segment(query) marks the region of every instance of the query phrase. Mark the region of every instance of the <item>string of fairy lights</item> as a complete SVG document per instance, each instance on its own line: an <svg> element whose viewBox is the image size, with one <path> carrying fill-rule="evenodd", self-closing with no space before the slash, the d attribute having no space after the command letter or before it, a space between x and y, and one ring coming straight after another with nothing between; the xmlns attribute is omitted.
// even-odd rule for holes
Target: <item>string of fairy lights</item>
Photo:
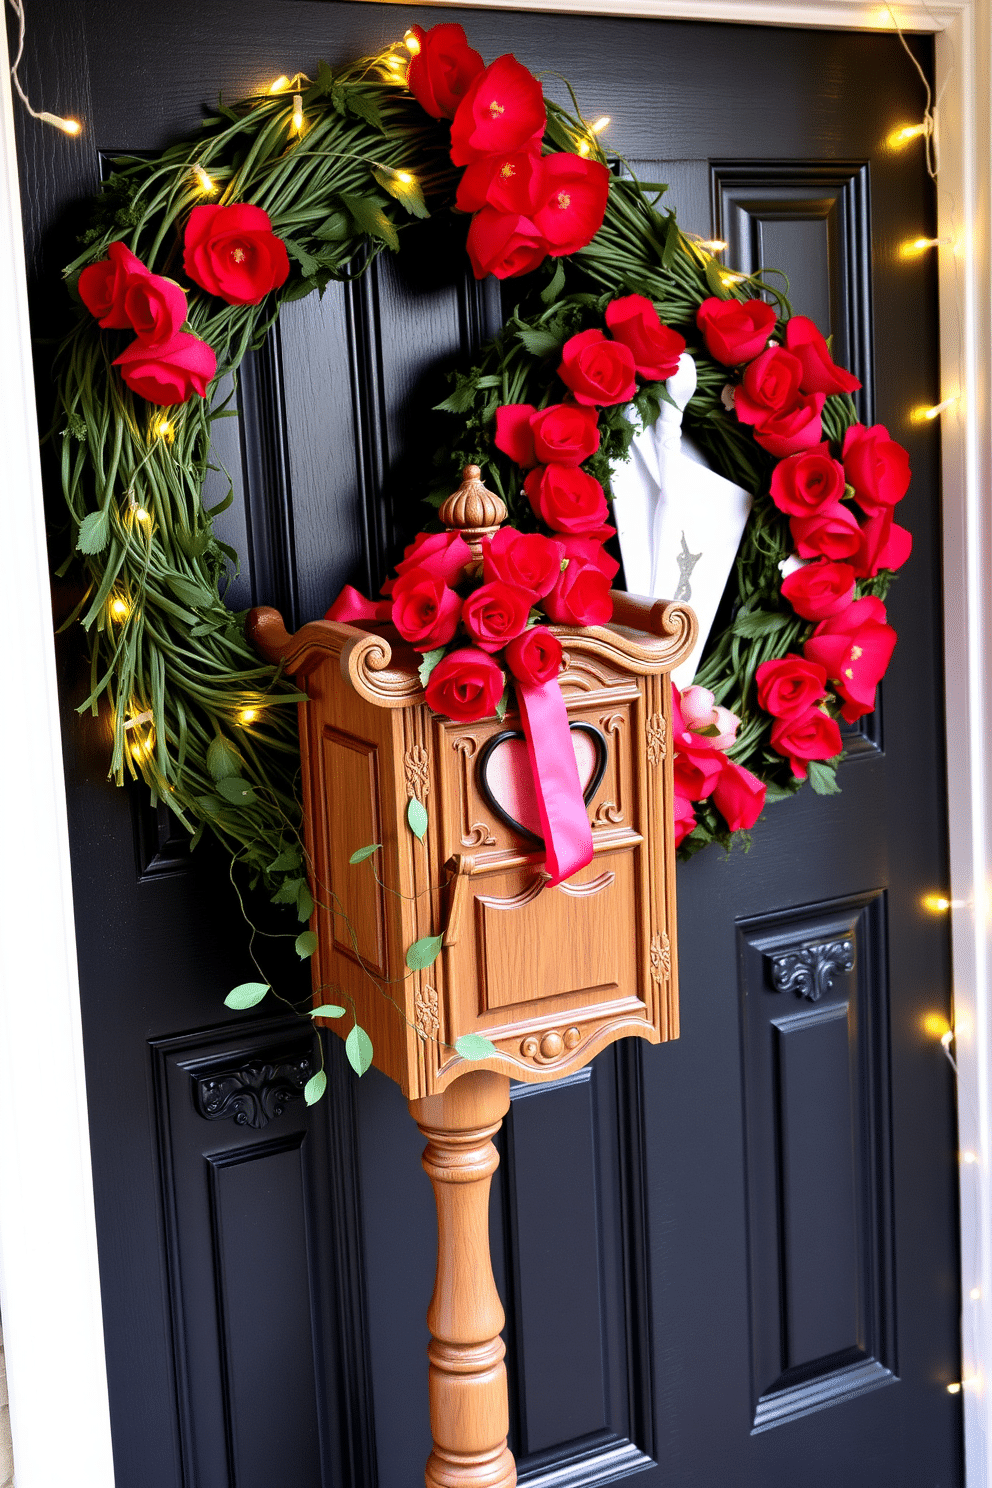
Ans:
<svg viewBox="0 0 992 1488"><path fill-rule="evenodd" d="M922 120L897 126L884 141L887 150L898 153L919 142L924 149L927 172L936 184L939 168L938 139L939 96L934 100L925 73L909 47L891 7L887 6L894 30L920 76L927 97ZM18 46L11 70L14 89L29 116L70 136L78 137L84 130L79 120L34 108L18 75L24 52L26 23L23 0L8 0L18 20ZM303 73L278 76L265 90L271 94L291 93L293 107L288 126L291 133L302 138L306 128L302 91L311 80ZM382 53L381 62L387 77L404 83L409 60L421 47L414 31L407 31L402 41ZM956 1075L958 1066L951 1050L958 1033L944 1014L933 1011L922 1018L923 1034L937 1041ZM153 752L154 744L149 725L153 714L147 710L129 715L123 727L134 737L128 747L136 763ZM953 235L914 238L899 245L898 258L911 261L941 250L958 251ZM931 422L953 409L960 400L960 392L950 392L935 404L916 407L908 415L912 422ZM611 116L603 114L587 125L587 135L576 140L577 153L588 157L601 133L611 125ZM933 916L968 907L963 903L938 894L928 894L922 901L922 908ZM133 608L129 598L113 593L108 600L108 616L118 624L126 622ZM212 195L218 187L203 165L195 162L189 170L203 196ZM174 436L174 426L167 416L155 415L150 429L156 439L169 442ZM152 517L131 495L130 512L135 522L150 538ZM729 248L727 241L692 236L697 246L717 258ZM983 1386L979 1375L948 1383L947 1392L956 1396L965 1388ZM247 706L239 711L238 722L246 728L258 718L258 710ZM959 1152L960 1162L966 1167L979 1169L979 1157L972 1149ZM720 273L725 285L746 281L750 277L728 268ZM401 183L411 185L416 178L407 171L393 172ZM981 1288L975 1285L967 1294L972 1303L981 1302ZM976 1112L975 1129L980 1129Z"/></svg>

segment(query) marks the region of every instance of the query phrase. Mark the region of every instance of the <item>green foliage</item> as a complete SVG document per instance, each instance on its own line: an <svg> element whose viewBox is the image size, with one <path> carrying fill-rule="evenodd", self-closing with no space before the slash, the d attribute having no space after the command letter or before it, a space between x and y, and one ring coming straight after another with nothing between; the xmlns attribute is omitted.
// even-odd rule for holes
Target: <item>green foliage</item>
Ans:
<svg viewBox="0 0 992 1488"><path fill-rule="evenodd" d="M410 798L407 809L407 821L410 829L419 840L423 841L427 832L429 821L428 813L422 803L415 798Z"/></svg>
<svg viewBox="0 0 992 1488"><path fill-rule="evenodd" d="M297 954L302 959L306 959L312 956L318 947L318 938L315 931L308 930L300 933L296 938L294 943Z"/></svg>
<svg viewBox="0 0 992 1488"><path fill-rule="evenodd" d="M368 846L361 848L352 853L349 859L349 864L354 865L360 863L368 859L376 852L380 850L380 844L373 844Z"/></svg>
<svg viewBox="0 0 992 1488"><path fill-rule="evenodd" d="M309 1078L304 1087L304 1098L307 1105L313 1105L321 1099L326 1091L327 1079L325 1071L321 1069Z"/></svg>
<svg viewBox="0 0 992 1488"><path fill-rule="evenodd" d="M310 1014L311 1018L322 1017L335 1019L344 1016L346 1009L340 1006L331 1004L323 1004L311 1010Z"/></svg>
<svg viewBox="0 0 992 1488"><path fill-rule="evenodd" d="M345 1043L346 1054L353 1068L359 1076L363 1075L370 1066L373 1059L373 1044L366 1031L356 1023L347 1036Z"/></svg>
<svg viewBox="0 0 992 1488"><path fill-rule="evenodd" d="M476 1034L466 1034L458 1038L455 1043L456 1052L464 1059L470 1061L486 1059L497 1055L498 1051L493 1043L486 1037Z"/></svg>
<svg viewBox="0 0 992 1488"><path fill-rule="evenodd" d="M432 965L441 951L443 940L442 935L424 937L413 943L407 950L405 959L407 967L414 971L423 970Z"/></svg>
<svg viewBox="0 0 992 1488"><path fill-rule="evenodd" d="M247 1010L262 1001L270 989L269 984L253 982L246 982L232 989L225 998L224 1002L226 1006L235 1010Z"/></svg>

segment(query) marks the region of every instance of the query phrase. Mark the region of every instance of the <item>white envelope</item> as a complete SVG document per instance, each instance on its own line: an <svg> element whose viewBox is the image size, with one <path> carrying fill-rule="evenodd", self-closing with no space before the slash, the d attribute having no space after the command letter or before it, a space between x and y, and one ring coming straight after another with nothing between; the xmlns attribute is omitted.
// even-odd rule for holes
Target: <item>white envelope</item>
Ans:
<svg viewBox="0 0 992 1488"><path fill-rule="evenodd" d="M614 512L628 591L656 598L683 600L691 604L699 620L699 638L693 652L671 675L679 689L690 686L734 562L752 505L750 493L711 470L700 453L682 433L682 412L696 388L694 360L684 352L677 371L666 385L678 408L663 403L657 424L635 435L627 461L613 473Z"/></svg>

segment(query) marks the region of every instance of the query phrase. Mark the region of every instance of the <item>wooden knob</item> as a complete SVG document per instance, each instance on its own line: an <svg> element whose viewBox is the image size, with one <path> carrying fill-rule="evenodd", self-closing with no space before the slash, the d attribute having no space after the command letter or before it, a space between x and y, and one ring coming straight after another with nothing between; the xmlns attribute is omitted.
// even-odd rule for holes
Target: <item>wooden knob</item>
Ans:
<svg viewBox="0 0 992 1488"><path fill-rule="evenodd" d="M464 467L462 484L441 506L439 516L446 528L459 532L472 550L474 562L473 568L477 570L482 560L482 540L493 535L507 518L507 509L502 499L487 489L481 480L481 468L473 464Z"/></svg>

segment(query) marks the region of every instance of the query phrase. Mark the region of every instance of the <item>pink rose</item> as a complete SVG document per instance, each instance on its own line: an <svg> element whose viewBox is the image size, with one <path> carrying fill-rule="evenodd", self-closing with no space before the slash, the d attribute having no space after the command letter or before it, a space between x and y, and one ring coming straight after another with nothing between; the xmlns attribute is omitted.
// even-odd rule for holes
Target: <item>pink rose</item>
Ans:
<svg viewBox="0 0 992 1488"><path fill-rule="evenodd" d="M452 639L458 624L462 608L461 598L439 578L424 568L413 567L393 581L391 619L402 637L418 650L427 651L444 645Z"/></svg>
<svg viewBox="0 0 992 1488"><path fill-rule="evenodd" d="M822 423L821 416L825 395L817 393L803 397L792 408L770 415L754 427L754 440L777 459L808 449L820 442L822 435Z"/></svg>
<svg viewBox="0 0 992 1488"><path fill-rule="evenodd" d="M558 580L565 551L562 543L538 534L523 534L510 527L503 527L489 539L483 539L482 545L485 581L499 580L532 592L539 597L547 594Z"/></svg>
<svg viewBox="0 0 992 1488"><path fill-rule="evenodd" d="M799 556L806 558L826 557L830 559L853 559L861 552L863 544L862 530L850 506L837 502L808 517L791 517L790 526Z"/></svg>
<svg viewBox="0 0 992 1488"><path fill-rule="evenodd" d="M543 607L550 618L556 623L580 626L605 625L613 614L613 604L610 592L610 580L599 566L572 558L568 563L551 592L544 598Z"/></svg>
<svg viewBox="0 0 992 1488"><path fill-rule="evenodd" d="M494 716L505 687L505 674L489 654L469 646L449 653L432 670L425 689L427 703L436 712L460 723L467 723Z"/></svg>
<svg viewBox="0 0 992 1488"><path fill-rule="evenodd" d="M855 573L851 566L845 563L822 560L807 565L789 575L782 583L782 593L799 615L808 620L818 621L834 615L847 608L854 595Z"/></svg>
<svg viewBox="0 0 992 1488"><path fill-rule="evenodd" d="M461 615L462 622L477 645L484 651L495 652L520 634L526 626L532 605L536 597L533 592L496 580L484 584L470 594L463 604Z"/></svg>
<svg viewBox="0 0 992 1488"><path fill-rule="evenodd" d="M725 752L735 741L740 720L727 709L716 704L714 694L703 686L693 685L681 694L681 711L683 720L689 730L698 733L713 729L716 733L705 733L706 740L712 748Z"/></svg>
<svg viewBox="0 0 992 1488"><path fill-rule="evenodd" d="M561 643L555 635L544 627L534 626L514 639L506 646L505 659L516 681L535 686L556 679L560 670L563 652Z"/></svg>
<svg viewBox="0 0 992 1488"><path fill-rule="evenodd" d="M857 423L846 431L843 448L844 469L848 482L854 487L856 500L866 514L870 516L896 504L905 494L911 479L908 452L890 437L886 428L879 423L869 428Z"/></svg>
<svg viewBox="0 0 992 1488"><path fill-rule="evenodd" d="M799 517L807 517L840 500L844 496L845 478L843 466L829 455L829 445L825 442L779 461L772 473L770 491L773 502L782 512Z"/></svg>

